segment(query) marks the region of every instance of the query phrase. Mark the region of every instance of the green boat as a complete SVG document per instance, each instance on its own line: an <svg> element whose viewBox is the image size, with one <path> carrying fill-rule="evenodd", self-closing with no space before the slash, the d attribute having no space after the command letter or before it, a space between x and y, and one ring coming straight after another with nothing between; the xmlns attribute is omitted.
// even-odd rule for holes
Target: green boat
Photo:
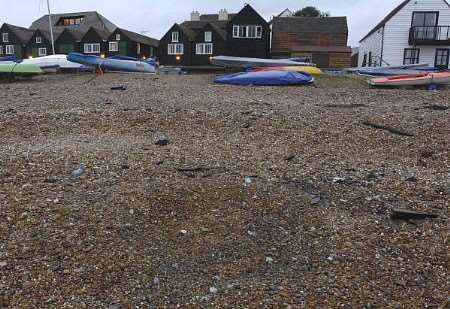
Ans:
<svg viewBox="0 0 450 309"><path fill-rule="evenodd" d="M0 75L22 76L31 76L36 75L44 73L43 72L40 67L34 64L9 63L7 64L0 64Z"/></svg>

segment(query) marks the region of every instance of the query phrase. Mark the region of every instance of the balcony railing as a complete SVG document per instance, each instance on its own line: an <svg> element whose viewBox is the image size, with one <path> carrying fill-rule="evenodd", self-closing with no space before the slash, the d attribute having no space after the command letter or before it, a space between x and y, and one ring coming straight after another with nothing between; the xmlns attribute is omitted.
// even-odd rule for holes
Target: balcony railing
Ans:
<svg viewBox="0 0 450 309"><path fill-rule="evenodd" d="M410 28L409 43L411 45L450 45L450 26L424 26L416 27L418 26Z"/></svg>

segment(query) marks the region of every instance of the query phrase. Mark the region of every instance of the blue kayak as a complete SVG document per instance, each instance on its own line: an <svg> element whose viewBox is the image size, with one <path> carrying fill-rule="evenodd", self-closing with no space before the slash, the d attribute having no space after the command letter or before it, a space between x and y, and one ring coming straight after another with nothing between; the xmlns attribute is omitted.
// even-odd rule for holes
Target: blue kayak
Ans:
<svg viewBox="0 0 450 309"><path fill-rule="evenodd" d="M155 66L148 63L144 61L134 60L126 60L116 59L110 58L106 59L93 55L86 55L78 53L70 53L67 57L68 61L74 62L89 66L99 66L103 69L111 71L127 72L140 73L155 73L156 71Z"/></svg>
<svg viewBox="0 0 450 309"><path fill-rule="evenodd" d="M288 71L260 71L258 72L243 72L239 73L227 74L216 77L215 83L221 84L242 85L255 85L266 86L299 85L303 85L312 83L315 79L309 74L304 72Z"/></svg>

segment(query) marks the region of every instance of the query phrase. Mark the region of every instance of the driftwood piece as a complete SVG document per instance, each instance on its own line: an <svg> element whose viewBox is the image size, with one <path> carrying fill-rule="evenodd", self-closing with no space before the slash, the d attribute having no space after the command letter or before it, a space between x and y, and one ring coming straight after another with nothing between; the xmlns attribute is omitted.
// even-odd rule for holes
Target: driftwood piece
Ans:
<svg viewBox="0 0 450 309"><path fill-rule="evenodd" d="M323 107L330 108L338 108L347 109L353 108L366 107L366 105L364 104L325 104L327 105L323 105Z"/></svg>
<svg viewBox="0 0 450 309"><path fill-rule="evenodd" d="M391 219L394 220L423 220L429 218L435 218L440 217L436 214L413 211L405 209L394 209L391 215Z"/></svg>
<svg viewBox="0 0 450 309"><path fill-rule="evenodd" d="M434 105L426 105L422 107L414 109L417 110L424 109L428 109L436 111L444 111L449 109L449 107L447 106L432 104Z"/></svg>
<svg viewBox="0 0 450 309"><path fill-rule="evenodd" d="M366 121L362 123L364 124L363 125L371 127L377 129L381 130L385 130L393 134L410 137L414 136L414 134L403 131L398 129L383 125L374 123L367 121Z"/></svg>

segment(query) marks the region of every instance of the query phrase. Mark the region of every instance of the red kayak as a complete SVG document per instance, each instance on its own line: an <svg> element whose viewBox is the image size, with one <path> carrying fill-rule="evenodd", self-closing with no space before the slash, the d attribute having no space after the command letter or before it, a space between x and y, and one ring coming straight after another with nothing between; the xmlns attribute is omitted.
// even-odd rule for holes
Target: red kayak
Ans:
<svg viewBox="0 0 450 309"><path fill-rule="evenodd" d="M450 84L450 72L439 72L437 73L427 73L412 75L403 75L386 77L376 78L369 80L369 84L375 86L414 86L418 85L441 84Z"/></svg>

